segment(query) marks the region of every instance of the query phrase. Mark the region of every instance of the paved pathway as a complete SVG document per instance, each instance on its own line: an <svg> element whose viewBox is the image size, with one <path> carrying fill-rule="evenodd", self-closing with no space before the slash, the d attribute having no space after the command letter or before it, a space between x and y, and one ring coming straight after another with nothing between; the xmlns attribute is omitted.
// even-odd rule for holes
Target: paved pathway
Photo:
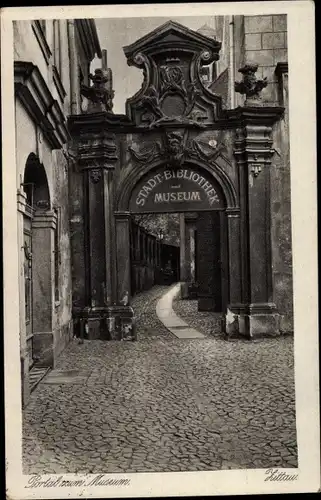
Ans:
<svg viewBox="0 0 321 500"><path fill-rule="evenodd" d="M210 337L183 340L175 337L158 321L155 309L157 302L167 288L159 287L136 297L133 305L138 310L138 342L118 342L87 341L82 345L73 340L60 357L57 368L47 375L32 394L30 403L24 411L23 426L23 455L24 473L99 472L114 472L202 470L241 468L293 467L297 465L293 371L293 347L291 338L269 339L259 343L242 341L228 342Z"/></svg>
<svg viewBox="0 0 321 500"><path fill-rule="evenodd" d="M170 288L158 301L156 307L156 313L159 319L164 325L167 329L177 337L182 339L193 338L205 338L205 335L193 328L189 327L189 325L178 316L177 316L173 310L172 305L174 299L180 292L180 284L178 283Z"/></svg>

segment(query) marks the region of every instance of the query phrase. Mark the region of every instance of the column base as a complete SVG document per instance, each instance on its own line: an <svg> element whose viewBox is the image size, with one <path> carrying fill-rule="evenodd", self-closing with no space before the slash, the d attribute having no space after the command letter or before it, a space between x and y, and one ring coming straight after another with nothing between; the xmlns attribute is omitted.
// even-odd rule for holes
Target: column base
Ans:
<svg viewBox="0 0 321 500"><path fill-rule="evenodd" d="M132 341L137 340L136 331L136 320L133 308L129 306L124 306L116 305L108 307L108 316L106 319L111 340Z"/></svg>
<svg viewBox="0 0 321 500"><path fill-rule="evenodd" d="M190 281L181 283L181 298L184 299L194 300L197 299L198 294L197 293L197 285L195 282Z"/></svg>
<svg viewBox="0 0 321 500"><path fill-rule="evenodd" d="M240 335L249 339L262 337L279 336L280 334L280 316L277 312L275 304L271 303L263 303L261 304L248 304L250 305L236 304L229 304L225 318L225 332L228 337Z"/></svg>
<svg viewBox="0 0 321 500"><path fill-rule="evenodd" d="M187 282L181 282L180 285L180 293L181 299L188 299L189 297L189 283Z"/></svg>
<svg viewBox="0 0 321 500"><path fill-rule="evenodd" d="M33 337L33 354L35 361L35 366L39 367L48 367L53 368L54 364L54 337L53 332L34 332Z"/></svg>
<svg viewBox="0 0 321 500"><path fill-rule="evenodd" d="M75 319L76 323L79 322L79 327L75 329L78 337L90 340L127 340L132 341L136 340L136 328L134 312L131 306L117 305L93 308L85 308L81 311L77 311Z"/></svg>

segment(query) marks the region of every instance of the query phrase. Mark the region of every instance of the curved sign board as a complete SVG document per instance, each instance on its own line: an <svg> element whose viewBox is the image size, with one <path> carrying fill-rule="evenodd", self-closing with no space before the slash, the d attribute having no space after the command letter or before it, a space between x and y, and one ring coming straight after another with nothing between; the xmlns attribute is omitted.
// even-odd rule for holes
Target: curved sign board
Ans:
<svg viewBox="0 0 321 500"><path fill-rule="evenodd" d="M135 187L132 193L129 206L129 211L133 213L161 213L165 212L206 211L217 209L223 209L225 205L222 192L216 181L206 172L184 166L178 169L167 167L152 171L139 182Z"/></svg>

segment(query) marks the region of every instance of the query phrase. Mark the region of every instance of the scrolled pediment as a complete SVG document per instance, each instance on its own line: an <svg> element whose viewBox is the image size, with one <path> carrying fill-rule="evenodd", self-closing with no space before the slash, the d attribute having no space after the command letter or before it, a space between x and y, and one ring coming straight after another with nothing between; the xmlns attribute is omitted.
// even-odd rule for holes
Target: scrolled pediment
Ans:
<svg viewBox="0 0 321 500"><path fill-rule="evenodd" d="M171 124L182 126L190 125L201 128L215 120L222 106L220 97L209 93L204 86L200 77L200 67L211 63L219 58L221 43L214 39L193 31L177 23L170 21L131 45L123 48L129 64L143 69L144 79L142 87L137 94L127 101L127 114L136 125L150 129Z"/></svg>

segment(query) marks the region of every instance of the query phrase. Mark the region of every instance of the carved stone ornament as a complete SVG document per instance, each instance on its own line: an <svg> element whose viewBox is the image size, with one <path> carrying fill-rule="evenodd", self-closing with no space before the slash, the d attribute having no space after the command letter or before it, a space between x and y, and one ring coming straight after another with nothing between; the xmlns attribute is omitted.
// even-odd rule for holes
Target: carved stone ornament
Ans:
<svg viewBox="0 0 321 500"><path fill-rule="evenodd" d="M160 86L158 91L154 85L150 85L146 90L141 102L141 106L146 110L143 115L143 121L149 122L149 128L160 126L162 123L173 122L181 124L193 124L199 127L203 126L199 118L204 118L198 113L193 113L195 100L200 91L197 89L196 82L192 82L186 86L182 70L179 66L161 66L159 76ZM175 104L178 109L173 109L171 98L175 98Z"/></svg>
<svg viewBox="0 0 321 500"><path fill-rule="evenodd" d="M127 100L126 107L129 115L137 125L148 128L162 127L163 125L194 126L202 129L216 114L217 108L221 107L221 98L207 91L200 76L200 68L218 60L221 43L211 37L205 36L174 21L168 21L132 44L123 48L129 64L143 69L144 79L141 90L132 97Z"/></svg>
<svg viewBox="0 0 321 500"><path fill-rule="evenodd" d="M257 79L256 74L258 68L258 64L254 63L246 64L246 65L239 69L239 71L243 76L243 80L240 82L235 82L235 91L241 94L246 96L245 105L256 105L260 104L261 100L261 92L267 85L267 78L260 80Z"/></svg>
<svg viewBox="0 0 321 500"><path fill-rule="evenodd" d="M262 166L259 164L255 164L251 166L251 170L253 177L257 177L261 171L262 170Z"/></svg>
<svg viewBox="0 0 321 500"><path fill-rule="evenodd" d="M185 154L185 138L183 133L177 132L171 132L166 134L167 140L166 149L168 157L169 162L173 165L180 166L184 158Z"/></svg>
<svg viewBox="0 0 321 500"><path fill-rule="evenodd" d="M142 150L138 151L131 146L128 147L128 150L132 156L133 156L136 161L144 163L153 161L160 156L163 152L162 148L159 142L155 142L150 148L142 148Z"/></svg>
<svg viewBox="0 0 321 500"><path fill-rule="evenodd" d="M90 171L90 177L92 182L94 183L98 183L100 180L102 176L102 173L100 169L94 169Z"/></svg>
<svg viewBox="0 0 321 500"><path fill-rule="evenodd" d="M93 84L91 87L85 85L81 85L81 94L88 99L90 103L88 107L88 113L93 112L106 111L111 112L113 107L113 103L114 91L111 87L112 79L111 73L109 69L105 70L99 68L95 70L94 75L90 74L89 77Z"/></svg>
<svg viewBox="0 0 321 500"><path fill-rule="evenodd" d="M178 131L168 132L165 134L163 146L158 142L156 142L151 146L138 149L129 146L128 150L134 160L140 163L150 163L158 159L166 157L168 163L174 166L180 166L187 157L191 157L199 159L203 161L212 162L227 148L224 143L218 144L217 140L207 137L197 137L187 141L188 134L186 128L184 132Z"/></svg>
<svg viewBox="0 0 321 500"><path fill-rule="evenodd" d="M213 139L207 141L200 139L196 138L191 141L189 148L190 155L197 156L199 159L204 160L211 162L220 154L221 150L225 148L224 144L217 145L217 141Z"/></svg>
<svg viewBox="0 0 321 500"><path fill-rule="evenodd" d="M40 200L36 202L36 207L42 210L48 210L50 208L50 204L48 200Z"/></svg>

